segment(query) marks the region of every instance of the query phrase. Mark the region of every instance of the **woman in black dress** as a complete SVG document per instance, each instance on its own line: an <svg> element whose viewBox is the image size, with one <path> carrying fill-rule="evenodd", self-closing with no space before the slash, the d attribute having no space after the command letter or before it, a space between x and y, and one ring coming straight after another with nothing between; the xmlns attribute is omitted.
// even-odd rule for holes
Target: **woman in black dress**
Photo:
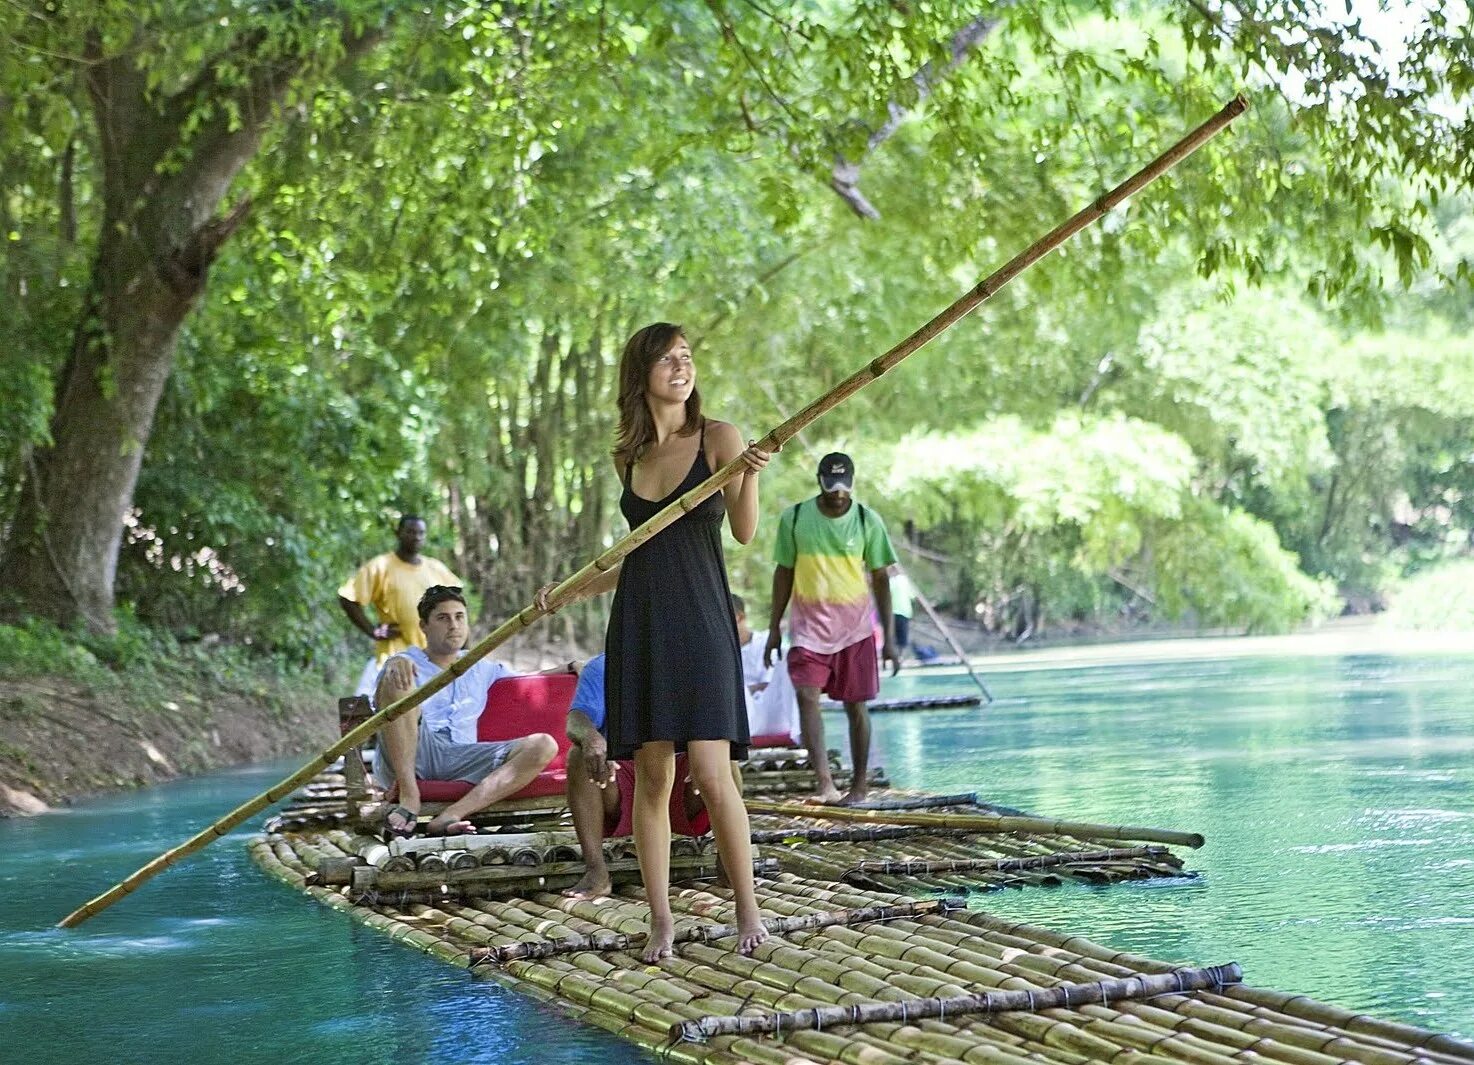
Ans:
<svg viewBox="0 0 1474 1065"><path fill-rule="evenodd" d="M629 554L618 569L616 594L606 637L606 728L610 758L635 761L634 836L652 919L644 960L655 961L672 954L673 918L669 902L670 794L674 784L676 752L687 753L690 776L706 803L718 849L735 897L740 953L749 953L768 936L755 897L748 816L731 770L731 760L745 758L749 739L740 655L722 549L721 524L725 516L735 538L744 545L755 536L758 518L758 473L768 464L769 454L743 442L735 426L703 417L690 348L679 326L659 322L639 330L625 346L620 364L619 427L613 461L623 486L620 507L633 529L740 455L749 470ZM614 576L597 581L587 594L608 590Z"/></svg>

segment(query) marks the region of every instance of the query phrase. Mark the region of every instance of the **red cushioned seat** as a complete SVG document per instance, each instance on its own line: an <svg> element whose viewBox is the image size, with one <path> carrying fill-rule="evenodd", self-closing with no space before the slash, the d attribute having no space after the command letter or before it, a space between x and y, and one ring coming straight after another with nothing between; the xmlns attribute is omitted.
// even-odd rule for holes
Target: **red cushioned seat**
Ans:
<svg viewBox="0 0 1474 1065"><path fill-rule="evenodd" d="M526 799L565 794L566 788L566 759L570 744L566 735L567 717L578 679L570 674L503 677L491 685L477 728L477 741L506 741L541 732L553 736L558 745L558 753L545 769L528 785L508 798ZM425 802L452 802L464 796L474 786L464 781L418 780L421 798Z"/></svg>
<svg viewBox="0 0 1474 1065"><path fill-rule="evenodd" d="M478 722L478 741L510 740L538 732L550 734L558 744L557 755L535 779L511 798L531 798L564 794L566 790L566 760L570 745L566 732L567 717L578 680L572 674L551 674L501 678L490 687L486 705Z"/></svg>
<svg viewBox="0 0 1474 1065"><path fill-rule="evenodd" d="M797 746L787 732L750 736L750 747L754 749L761 748L793 748Z"/></svg>

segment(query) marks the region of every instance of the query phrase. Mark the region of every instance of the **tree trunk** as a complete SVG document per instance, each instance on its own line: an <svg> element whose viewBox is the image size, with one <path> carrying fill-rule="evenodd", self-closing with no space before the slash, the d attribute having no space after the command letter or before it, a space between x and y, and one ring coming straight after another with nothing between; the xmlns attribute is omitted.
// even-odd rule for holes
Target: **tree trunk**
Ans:
<svg viewBox="0 0 1474 1065"><path fill-rule="evenodd" d="M125 515L130 505L154 414L171 368L179 326L200 292L204 281L181 290L166 283L154 265L136 253L136 241L115 236L112 226L105 226L81 321L76 327L71 354L63 374L51 427L52 446L37 450L27 474L0 575L0 581L30 612L64 622L80 619L96 630L110 627L115 570Z"/></svg>
<svg viewBox="0 0 1474 1065"><path fill-rule="evenodd" d="M49 446L37 449L30 463L0 568L0 585L20 610L65 623L80 620L96 630L111 629L116 566L123 528L158 403L172 368L180 326L203 292L214 255L246 216L246 200L222 216L217 214L237 174L255 154L283 94L305 63L303 56L262 56L263 34L243 35L225 52L207 62L193 81L169 97L150 91L130 49L106 56L97 36L88 40L84 79L97 125L103 212L88 294L59 383ZM344 38L349 59L379 39L376 31ZM232 66L252 72L229 88L216 80L220 69ZM140 34L136 47L154 45Z"/></svg>

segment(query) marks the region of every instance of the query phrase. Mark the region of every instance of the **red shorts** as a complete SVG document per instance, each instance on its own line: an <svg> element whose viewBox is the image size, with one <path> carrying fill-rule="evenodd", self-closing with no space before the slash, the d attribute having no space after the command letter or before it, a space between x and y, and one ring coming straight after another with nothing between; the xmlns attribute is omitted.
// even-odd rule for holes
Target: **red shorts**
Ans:
<svg viewBox="0 0 1474 1065"><path fill-rule="evenodd" d="M835 653L823 654L795 646L788 651L788 670L793 686L819 688L830 697L842 702L864 702L872 699L878 694L880 681L875 642L868 636Z"/></svg>
<svg viewBox="0 0 1474 1065"><path fill-rule="evenodd" d="M686 782L688 774L687 756L683 754L676 756L675 781L671 791L669 809L672 833L697 837L710 831L709 815L704 806L692 817L687 816L685 801ZM636 775L633 761L615 761L615 783L619 790L619 810L617 820L605 819L605 835L607 839L631 836Z"/></svg>

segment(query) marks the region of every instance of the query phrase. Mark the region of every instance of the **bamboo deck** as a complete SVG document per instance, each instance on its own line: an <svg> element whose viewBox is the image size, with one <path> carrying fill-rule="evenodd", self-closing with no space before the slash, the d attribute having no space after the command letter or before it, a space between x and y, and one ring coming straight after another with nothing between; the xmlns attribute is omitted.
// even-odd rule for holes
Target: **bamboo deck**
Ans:
<svg viewBox="0 0 1474 1065"><path fill-rule="evenodd" d="M1173 966L1039 928L1002 921L950 899L918 902L917 896L1046 884L1068 877L1098 882L1182 874L1182 860L1166 847L1061 834L952 830L935 825L850 825L772 813L753 817L763 916L786 925L749 958L734 953L732 939L711 939L733 916L730 892L701 880L715 864L709 840L682 840L672 859L679 944L675 956L648 967L624 936L643 932L647 914L629 841L612 841L605 847L616 886L612 897L574 901L555 893L582 872L566 852L566 816L554 809L512 811L486 822L509 846L492 839L417 843L400 856L401 867L420 862L418 870L389 874L364 861L374 842L330 818L337 788L326 780L249 844L251 855L269 874L403 943L543 1001L672 1062L771 1065L977 1062L989 1065L1078 1065L1089 1060L1208 1065L1255 1061L1300 1065L1474 1064L1474 1046L1422 1029L1365 1017L1307 998L1233 984L1128 1001L1073 998L1073 1006L958 1016L947 1004L982 993L1038 991L1175 971ZM800 1020L822 1006L883 1013L888 1002L900 1016L858 1024L829 1024L770 1035L720 1034L698 1043L680 1040L672 1028L710 1017L798 1011ZM548 955L497 961L495 949L515 945ZM963 815L988 812L959 795L947 810Z"/></svg>

